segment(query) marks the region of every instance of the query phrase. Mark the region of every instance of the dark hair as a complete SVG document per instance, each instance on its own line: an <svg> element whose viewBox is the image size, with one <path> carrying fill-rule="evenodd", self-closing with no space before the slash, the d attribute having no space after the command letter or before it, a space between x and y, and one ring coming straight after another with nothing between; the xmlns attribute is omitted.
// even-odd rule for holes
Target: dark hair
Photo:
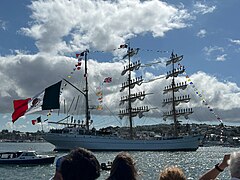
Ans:
<svg viewBox="0 0 240 180"><path fill-rule="evenodd" d="M85 149L81 148L77 148L77 149L72 150L69 154L64 157L64 159L61 164L61 172L63 179L64 180L93 180L97 179L100 175L100 165L98 161L94 155L89 151Z"/></svg>
<svg viewBox="0 0 240 180"><path fill-rule="evenodd" d="M112 165L110 175L107 179L108 180L136 180L137 172L135 168L135 164L132 157L128 153L124 152L120 152L115 158Z"/></svg>

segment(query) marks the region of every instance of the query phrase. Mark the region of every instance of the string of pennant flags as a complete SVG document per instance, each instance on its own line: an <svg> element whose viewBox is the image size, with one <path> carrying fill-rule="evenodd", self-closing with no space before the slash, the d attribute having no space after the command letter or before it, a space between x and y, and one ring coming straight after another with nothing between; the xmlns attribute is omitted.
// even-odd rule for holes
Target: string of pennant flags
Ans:
<svg viewBox="0 0 240 180"><path fill-rule="evenodd" d="M194 90L196 95L200 98L202 102L217 119L218 120L222 123L222 121L221 119L210 106L207 102L203 95L199 91L187 74L186 77L187 81L192 88ZM102 87L104 83L111 83L112 81L112 77L106 77L101 84L96 89L96 93L98 104L96 107L96 110L103 110L103 91L101 85ZM82 63L84 54L85 56L85 51L81 53L77 53L76 56L77 61L74 65L74 67L70 73L70 74L66 77L71 78L75 71L80 71L82 68ZM141 49L141 51L153 52L164 53L169 53L169 51L158 50L146 49ZM154 65L154 64L165 63L165 61L161 61L163 60L159 61L146 64L142 64L141 67L146 67ZM114 51L119 49L128 48L128 44L123 44L118 47L111 50ZM135 49L131 49L132 55L137 54L140 49L141 48L137 48ZM53 111L51 110L50 109L46 116L51 116L51 115ZM66 84L65 83L63 88L62 86L61 92L62 94L63 89L68 85ZM162 79L164 77L159 77L159 78L152 80L148 81L150 82L158 79ZM93 52L106 52L104 51L90 51ZM179 62L178 65L181 69L182 66ZM39 119L31 123L33 123L33 124L39 121ZM88 76L86 75L88 74L84 74L84 77Z"/></svg>
<svg viewBox="0 0 240 180"><path fill-rule="evenodd" d="M204 104L215 117L222 123L222 121L221 119L209 105L206 101L206 100L203 96L198 90L195 85L189 77L190 76L186 75L186 78L188 82L191 86L195 92ZM71 78L75 71L77 71L81 70L82 67L81 67L84 54L84 52L80 53L78 53L76 54L77 62L71 73L71 75L68 75L68 78ZM102 110L103 108L102 104L103 102L103 93L101 85L96 88L96 93L97 99L99 104L96 107L97 110ZM169 51L161 50L143 49L140 50L143 51L152 52L165 53L169 53ZM141 67L146 67L154 65L155 64L164 63L166 62L162 60L160 61L154 62L146 64L142 64ZM128 48L128 44L122 44L117 48L112 49L112 51L114 51L120 49ZM102 85L102 87L104 83L111 83L112 81L112 77L107 77L103 80ZM140 49L141 48L137 48L135 49L131 49L133 54L137 54ZM148 81L150 82L158 79L162 79L164 77L159 77L159 78L152 80ZM93 52L106 52L104 51L90 51ZM51 114L51 111L49 111L48 116L52 115ZM179 62L178 64L180 67L181 68L182 66ZM88 75L84 75L85 78Z"/></svg>
<svg viewBox="0 0 240 180"><path fill-rule="evenodd" d="M70 73L71 74L67 75L68 78L72 78L72 74L73 75L75 71L77 71L81 70L82 66L81 68L83 58L81 57L83 57L85 52L80 53L78 54L77 52L76 57L77 61L74 65L74 67ZM61 89L60 94L61 95L64 89L67 85L67 83L64 83ZM46 116L49 117L52 115L53 110L49 110ZM32 120L32 124L35 125L37 122L38 124L39 119L37 120ZM49 120L47 119L45 120L43 121L45 122ZM87 76L85 75L84 75L85 77Z"/></svg>
<svg viewBox="0 0 240 180"><path fill-rule="evenodd" d="M83 57L85 52L80 52L82 53L76 53L76 57L77 61L69 75L66 77L71 78L72 78L72 77L74 73L75 72L81 70L82 66ZM133 55L138 53L139 50L143 51L152 52L165 53L169 53L169 51L165 50L160 50L144 49L137 48L133 49L132 47L130 56L134 56ZM117 48L115 48L109 51L113 51L121 49L128 48L128 44L122 44ZM163 61L157 61L159 62L155 62L147 64L144 64L140 67L146 67L150 66L154 64L163 63ZM108 52L106 51L91 51L91 53L102 52L100 53ZM123 55L123 59L127 57L128 55L128 54L124 56ZM88 76L86 75L88 74L84 74L84 77Z"/></svg>
<svg viewBox="0 0 240 180"><path fill-rule="evenodd" d="M103 99L103 94L101 86L98 86L96 89L96 94L98 102L98 105L96 107L97 110L103 110L103 105L102 107Z"/></svg>
<svg viewBox="0 0 240 180"><path fill-rule="evenodd" d="M98 105L96 106L96 110L103 110L103 104L102 106L103 102L103 89L102 91L104 83L111 83L112 81L112 77L106 77L106 79L105 77L103 81L96 89L96 94L98 102Z"/></svg>
<svg viewBox="0 0 240 180"><path fill-rule="evenodd" d="M112 81L112 77L106 77L101 84L102 85L99 85L96 89L96 94L98 103L99 104L95 106L96 110L102 110L103 108L103 104L102 106L103 100L103 94L102 87L104 83L111 83ZM84 56L84 52L80 53L78 53L76 54L77 62L74 67L72 73L71 71L71 75L68 75L68 78L72 78L72 74L73 75L75 71L78 71L82 69L82 66L81 68L83 58L82 57ZM49 117L51 114L51 112L49 112L48 115ZM65 86L67 86L66 82L64 85ZM88 75L84 75L85 78ZM63 87L62 90L63 92Z"/></svg>
<svg viewBox="0 0 240 180"><path fill-rule="evenodd" d="M82 62L83 58L82 57L88 52L90 51L86 50L78 54L76 54L77 62L74 66L74 67L71 72L69 76L68 74L68 78L71 78L75 71L78 70L78 71L81 70ZM101 104L103 101L103 94L101 89L100 88L98 92L98 96L99 106L98 104L97 109L102 110L102 104ZM139 49L140 48L134 48L136 49L131 48L129 52L128 50L127 56L132 56L138 53ZM103 82L104 83L111 83L112 81L112 77L106 77ZM128 45L126 44L122 44L124 45L120 45L117 49L128 48ZM49 110L49 113L48 111L47 116L51 116L53 111L54 110ZM63 86L59 94L62 94L63 88L64 88ZM35 124L35 122L39 122L34 120L32 123ZM87 77L87 74L84 74L84 77ZM64 86L67 86L67 84L64 84ZM116 50L115 48L114 50Z"/></svg>
<svg viewBox="0 0 240 180"><path fill-rule="evenodd" d="M95 106L96 110L102 110L103 108L103 104L102 106L103 100L103 94L102 87L104 83L111 83L112 81L112 77L106 77L101 84L102 85L99 85L96 89L96 94L98 103L99 104ZM77 54L76 53L77 62L74 67L72 73L71 71L71 75L68 75L68 78L71 78L75 71L78 70L78 71L81 70L82 61L83 59L82 57L84 56L84 52L81 53ZM65 86L68 84L64 84ZM86 77L86 75L83 76Z"/></svg>
<svg viewBox="0 0 240 180"><path fill-rule="evenodd" d="M115 51L121 49L128 48L129 47L128 44L121 44L118 48L114 48L110 50L106 51L100 51L96 50L90 52L92 53L102 53ZM135 48L142 51L152 52L163 53L168 53L171 51L165 50L157 50L149 49Z"/></svg>
<svg viewBox="0 0 240 180"><path fill-rule="evenodd" d="M75 63L73 68L69 75L67 77L71 79L74 73L74 72L79 71L82 69L82 65L83 57L85 54L85 50L84 52L78 53L76 53L76 56L77 62ZM96 88L96 92L98 103L98 104L96 107L97 110L102 110L103 108L102 104L103 102L103 93L102 88L101 86L100 86ZM170 51L155 50L147 49L141 49L141 51L148 51L153 52L153 51L162 53L166 53ZM111 83L112 81L112 77L108 77L104 78L104 79L102 83L102 87L103 85L105 83ZM120 48L115 48L111 50L113 51L120 49L127 48L128 48L128 44L122 44L118 47ZM159 62L155 62L148 64L142 65L142 67L145 67L150 66L154 64L163 63L163 61L157 61ZM137 54L140 49L140 48L133 49L132 47L131 51L132 55ZM46 116L51 116L53 111L51 110L50 109ZM65 83L61 90L60 94L62 94L62 92L67 85L66 83ZM90 51L93 52L105 52L103 51ZM84 78L85 77L88 75L84 74ZM158 77L157 79L159 79Z"/></svg>
<svg viewBox="0 0 240 180"><path fill-rule="evenodd" d="M223 122L220 117L216 114L212 107L209 105L204 97L204 95L198 90L196 86L187 74L186 76L187 82L188 82L190 86L194 91L196 95L200 98L202 102L208 109L217 119L220 123L224 123ZM182 65L179 63L178 64L178 65L181 69Z"/></svg>
<svg viewBox="0 0 240 180"><path fill-rule="evenodd" d="M84 52L83 52L79 54L78 53L76 54L77 62L74 66L74 67L71 72L69 76L68 74L68 78L71 78L75 71L77 71L81 70L82 60L83 60L82 57L84 56Z"/></svg>

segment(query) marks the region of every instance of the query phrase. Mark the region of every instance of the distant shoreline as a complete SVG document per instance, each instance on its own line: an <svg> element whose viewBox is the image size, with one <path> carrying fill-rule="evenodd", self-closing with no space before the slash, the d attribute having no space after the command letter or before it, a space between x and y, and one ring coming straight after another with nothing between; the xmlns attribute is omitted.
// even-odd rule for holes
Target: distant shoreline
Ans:
<svg viewBox="0 0 240 180"><path fill-rule="evenodd" d="M0 140L0 143L47 143L47 141L43 140L33 140L35 141L27 140Z"/></svg>

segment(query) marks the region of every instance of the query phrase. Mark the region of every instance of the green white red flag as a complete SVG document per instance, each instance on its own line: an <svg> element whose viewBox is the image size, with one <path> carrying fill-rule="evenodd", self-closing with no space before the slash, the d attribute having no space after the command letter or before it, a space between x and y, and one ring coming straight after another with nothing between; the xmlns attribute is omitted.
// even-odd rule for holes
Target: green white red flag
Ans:
<svg viewBox="0 0 240 180"><path fill-rule="evenodd" d="M32 98L23 99L19 100L15 100L13 101L14 111L12 115L12 122L14 123L19 117L36 112L44 110L58 109L60 108L60 104L59 100L61 83L63 81L59 81L59 82L51 86L50 86L43 91Z"/></svg>

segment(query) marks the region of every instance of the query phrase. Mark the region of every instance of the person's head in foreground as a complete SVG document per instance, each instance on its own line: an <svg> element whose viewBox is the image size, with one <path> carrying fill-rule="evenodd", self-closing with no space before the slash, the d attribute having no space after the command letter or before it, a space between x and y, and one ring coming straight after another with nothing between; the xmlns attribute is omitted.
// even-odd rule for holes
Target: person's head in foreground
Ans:
<svg viewBox="0 0 240 180"><path fill-rule="evenodd" d="M106 179L109 180L136 180L137 174L137 170L136 170L134 161L132 157L128 153L124 152L120 152L115 158L112 164L111 170L110 172L110 176Z"/></svg>
<svg viewBox="0 0 240 180"><path fill-rule="evenodd" d="M186 177L183 172L182 169L179 168L175 166L170 166L172 167L168 167L163 170L160 174L159 180L186 180Z"/></svg>
<svg viewBox="0 0 240 180"><path fill-rule="evenodd" d="M64 159L61 164L61 172L63 180L93 180L97 179L100 175L100 165L93 153L85 149L81 148L77 148L73 150L70 153L64 157Z"/></svg>
<svg viewBox="0 0 240 180"><path fill-rule="evenodd" d="M52 180L62 180L62 176L60 171L61 171L60 167L61 169L61 164L64 158L64 156L62 156L58 158L56 162L56 168L54 176L53 175Z"/></svg>
<svg viewBox="0 0 240 180"><path fill-rule="evenodd" d="M231 177L238 178L240 179L240 152L233 152L232 154L231 152L229 163L229 168L231 176Z"/></svg>

